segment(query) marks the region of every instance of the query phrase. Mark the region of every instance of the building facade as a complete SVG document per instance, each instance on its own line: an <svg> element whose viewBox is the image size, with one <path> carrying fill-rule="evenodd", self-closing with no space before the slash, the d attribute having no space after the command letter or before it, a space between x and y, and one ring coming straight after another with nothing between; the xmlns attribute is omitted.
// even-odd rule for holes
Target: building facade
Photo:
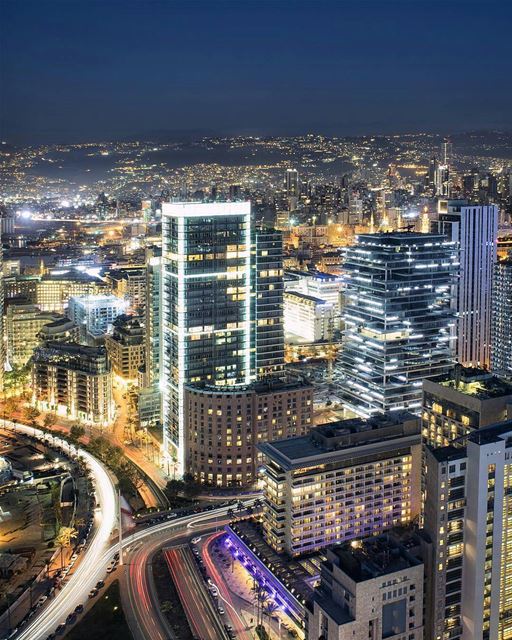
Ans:
<svg viewBox="0 0 512 640"><path fill-rule="evenodd" d="M437 230L458 244L460 257L459 275L454 288L452 306L457 315L457 326L456 357L458 362L464 366L489 367L491 350L492 292L493 272L497 257L498 210L497 205L476 205L464 200L439 200Z"/></svg>
<svg viewBox="0 0 512 640"><path fill-rule="evenodd" d="M187 435L187 452L186 469L202 483L217 486L247 486L254 482L259 461L257 445L263 442L304 435L311 429L313 417L313 387L306 383L279 382L255 383L247 387L237 388L210 387L205 389L188 385L185 389L185 431Z"/></svg>
<svg viewBox="0 0 512 640"><path fill-rule="evenodd" d="M512 421L472 432L467 438L465 447L428 448L426 459L426 494L424 528L432 541L434 549L433 569L430 575L431 583L427 583L426 612L426 637L436 640L487 640L512 637Z"/></svg>
<svg viewBox="0 0 512 640"><path fill-rule="evenodd" d="M252 381L251 272L251 210L249 202L219 203L186 203L164 203L162 209L163 242L162 251L162 341L161 348L164 437L164 448L172 447L176 450L179 469L185 469L185 446L184 385L190 383L203 383L220 386L247 385Z"/></svg>
<svg viewBox="0 0 512 640"><path fill-rule="evenodd" d="M499 262L495 265L494 272L492 303L491 353L491 368L493 372L503 376L512 377L512 258L508 258Z"/></svg>
<svg viewBox="0 0 512 640"><path fill-rule="evenodd" d="M424 378L446 372L452 367L455 318L450 310L450 294L458 264L455 242L446 240L443 235L396 232L360 235L356 244L347 249L344 267L346 274L345 306L343 318L346 328L338 367L342 399L347 407L358 415L367 416L377 412L405 409L418 412L421 406L422 382Z"/></svg>
<svg viewBox="0 0 512 640"><path fill-rule="evenodd" d="M384 638L419 640L424 640L423 607L423 592L424 570L423 555L424 541L416 534L407 531L401 534L386 534L368 538L353 544L346 543L327 549L327 560L321 564L320 585L316 592L308 614L307 633L308 640L380 640Z"/></svg>
<svg viewBox="0 0 512 640"><path fill-rule="evenodd" d="M112 376L110 364L105 347L90 347L69 343L52 342L35 350L33 359L32 372L33 404L45 410L54 412L71 420L102 426L109 426L114 418L114 404L112 394Z"/></svg>
<svg viewBox="0 0 512 640"><path fill-rule="evenodd" d="M81 337L84 341L88 338L94 339L102 337L112 331L114 321L119 316L125 314L127 307L127 302L113 295L100 296L88 295L89 296L70 297L67 312L68 317L81 329Z"/></svg>
<svg viewBox="0 0 512 640"><path fill-rule="evenodd" d="M421 498L421 432L420 419L407 412L393 412L386 415L376 415L367 420L357 418L323 425L312 430L309 436L271 442L259 446L266 460L262 476L264 499L263 531L266 542L277 552L295 556L320 550L331 544L378 534L395 526L408 524L419 515Z"/></svg>
<svg viewBox="0 0 512 640"><path fill-rule="evenodd" d="M455 441L464 442L460 439L474 431L512 418L512 384L491 374L487 370L467 369L458 366L450 374L423 380L423 402L422 411L423 433L425 442L436 447L446 446Z"/></svg>
<svg viewBox="0 0 512 640"><path fill-rule="evenodd" d="M126 381L137 381L139 370L144 361L144 329L141 323L139 316L131 316L122 314L114 320L113 325L112 334L105 337L105 344L112 366L113 372L122 378Z"/></svg>
<svg viewBox="0 0 512 640"><path fill-rule="evenodd" d="M328 341L332 339L334 328L334 310L332 304L323 300L296 291L287 291L284 295L284 322L286 339L290 342L303 343L311 343L321 341Z"/></svg>

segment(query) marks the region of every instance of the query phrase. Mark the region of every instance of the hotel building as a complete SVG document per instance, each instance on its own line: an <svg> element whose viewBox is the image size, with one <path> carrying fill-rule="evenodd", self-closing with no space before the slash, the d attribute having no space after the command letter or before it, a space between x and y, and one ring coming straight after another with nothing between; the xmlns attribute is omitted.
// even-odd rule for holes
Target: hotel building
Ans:
<svg viewBox="0 0 512 640"><path fill-rule="evenodd" d="M346 328L339 363L341 397L347 407L358 415L368 416L374 413L404 409L419 412L421 405L422 379L446 372L452 367L454 318L450 308L450 292L458 265L455 242L449 241L442 235L400 232L359 235L357 244L347 248L345 263L346 281L344 319Z"/></svg>
<svg viewBox="0 0 512 640"><path fill-rule="evenodd" d="M265 540L275 551L295 556L320 550L331 544L378 534L395 526L409 524L420 513L421 457L421 435L420 418L403 411L373 416L367 420L358 418L326 424L313 429L308 436L260 444L265 461L262 477L264 494L264 515L263 526Z"/></svg>
<svg viewBox="0 0 512 640"><path fill-rule="evenodd" d="M217 486L245 486L255 482L257 465L261 462L258 458L257 445L264 442L305 435L310 431L313 419L313 385L300 382L278 381L256 382L248 387L211 387L203 388L187 385L185 389L185 425L187 457L186 468L200 482Z"/></svg>

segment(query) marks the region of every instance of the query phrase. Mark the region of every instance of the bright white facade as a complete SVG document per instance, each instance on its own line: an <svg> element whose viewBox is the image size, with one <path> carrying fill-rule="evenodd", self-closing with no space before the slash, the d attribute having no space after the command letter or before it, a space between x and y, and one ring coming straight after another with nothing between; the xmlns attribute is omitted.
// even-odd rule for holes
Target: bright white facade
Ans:
<svg viewBox="0 0 512 640"><path fill-rule="evenodd" d="M88 334L93 337L99 337L111 332L113 323L116 318L126 312L128 304L125 300L113 295L91 295L87 296L75 297L70 298L67 313L68 317L77 325L81 328L84 334Z"/></svg>
<svg viewBox="0 0 512 640"><path fill-rule="evenodd" d="M438 206L439 220L437 229L458 244L460 253L460 267L459 276L452 298L452 305L457 314L457 329L456 358L459 363L465 366L489 367L490 360L492 311L492 290L493 272L497 256L498 209L497 205L475 205L463 200L440 200Z"/></svg>
<svg viewBox="0 0 512 640"><path fill-rule="evenodd" d="M289 291L284 294L284 326L286 339L290 341L310 343L325 340L330 340L332 336L334 319L334 310L333 305L318 298L295 291Z"/></svg>

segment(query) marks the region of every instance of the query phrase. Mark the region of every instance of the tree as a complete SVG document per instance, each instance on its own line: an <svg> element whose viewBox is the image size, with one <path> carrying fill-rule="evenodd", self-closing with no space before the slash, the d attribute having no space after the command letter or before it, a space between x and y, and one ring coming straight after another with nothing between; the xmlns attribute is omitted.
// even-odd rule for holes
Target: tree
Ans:
<svg viewBox="0 0 512 640"><path fill-rule="evenodd" d="M40 415L40 411L35 407L31 406L28 406L24 408L24 416L28 423L29 422L35 428L37 424L37 419Z"/></svg>
<svg viewBox="0 0 512 640"><path fill-rule="evenodd" d="M63 549L68 547L71 545L71 541L77 538L78 534L77 530L72 527L61 527L57 536L55 540L56 544L60 547L61 563L61 570L63 567Z"/></svg>
<svg viewBox="0 0 512 640"><path fill-rule="evenodd" d="M56 418L55 414L51 413L47 413L44 417L43 422L43 426L47 429L48 429L55 424Z"/></svg>
<svg viewBox="0 0 512 640"><path fill-rule="evenodd" d="M79 439L85 435L85 429L82 425L76 424L71 426L69 436L70 441L75 445L75 449L78 450Z"/></svg>
<svg viewBox="0 0 512 640"><path fill-rule="evenodd" d="M200 493L201 489L201 484L197 483L193 475L189 473L185 473L183 477L184 487L184 492L186 496L191 498L196 496Z"/></svg>
<svg viewBox="0 0 512 640"><path fill-rule="evenodd" d="M185 484L183 480L172 479L168 481L164 491L169 498L175 498L180 493L184 492L185 488Z"/></svg>

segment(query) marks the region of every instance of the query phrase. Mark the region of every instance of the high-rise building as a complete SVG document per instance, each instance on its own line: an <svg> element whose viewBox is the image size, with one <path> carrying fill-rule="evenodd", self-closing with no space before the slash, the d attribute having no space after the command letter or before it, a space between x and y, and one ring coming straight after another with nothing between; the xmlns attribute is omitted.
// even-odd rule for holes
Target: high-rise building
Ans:
<svg viewBox="0 0 512 640"><path fill-rule="evenodd" d="M146 251L146 284L147 294L145 320L145 365L147 385L158 384L160 380L160 344L161 302L161 275L162 267L161 248L157 247L153 247Z"/></svg>
<svg viewBox="0 0 512 640"><path fill-rule="evenodd" d="M495 265L494 272L492 299L491 353L491 368L495 373L512 378L512 256L499 262Z"/></svg>
<svg viewBox="0 0 512 640"><path fill-rule="evenodd" d="M299 195L299 179L298 170L290 168L286 170L285 179L285 184L286 194L288 198L297 198Z"/></svg>
<svg viewBox="0 0 512 640"><path fill-rule="evenodd" d="M379 412L404 409L418 412L421 406L423 378L447 372L452 366L453 315L449 308L451 288L458 263L455 243L438 234L426 234L398 232L360 235L356 244L347 249L345 261L346 281L344 317L346 328L339 364L341 396L346 406L358 415L366 416Z"/></svg>
<svg viewBox="0 0 512 640"><path fill-rule="evenodd" d="M496 260L498 221L498 209L496 205L474 205L465 200L440 200L438 204L438 222L433 224L438 232L444 234L452 241L458 244L460 257L460 266L458 278L452 296L452 308L457 314L456 360L465 366L490 367L492 286L493 272Z"/></svg>
<svg viewBox="0 0 512 640"><path fill-rule="evenodd" d="M130 312L135 313L144 314L145 312L147 291L146 268L139 265L137 266L131 266L113 270L106 273L105 280L111 287L113 294L127 302L127 308Z"/></svg>
<svg viewBox="0 0 512 640"><path fill-rule="evenodd" d="M184 385L190 383L228 386L249 384L253 378L251 299L252 287L251 247L252 239L251 207L249 202L211 203L182 202L178 203L164 203L162 209L163 242L162 251L162 368L164 449L170 445L176 449L178 465L182 471L185 465Z"/></svg>
<svg viewBox="0 0 512 640"><path fill-rule="evenodd" d="M42 347L38 347L33 355L32 379L33 403L40 408L62 415L69 419L101 426L109 426L114 419L115 409L112 393L112 378L111 367L105 348L83 346L71 343L51 342Z"/></svg>
<svg viewBox="0 0 512 640"><path fill-rule="evenodd" d="M433 556L432 570L428 576L425 614L426 622L426 638L437 640L487 640L512 637L512 458L510 454L510 444L512 440L512 422L508 422L474 431L467 438L465 447L428 448L426 455L426 497L424 515L424 527L433 544Z"/></svg>
<svg viewBox="0 0 512 640"><path fill-rule="evenodd" d="M424 441L435 447L446 446L454 442L463 443L463 437L474 431L512 418L512 384L491 374L486 370L467 369L457 366L451 373L423 380L423 399L422 416Z"/></svg>
<svg viewBox="0 0 512 640"><path fill-rule="evenodd" d="M320 550L332 544L381 533L395 526L408 524L420 514L421 491L421 427L419 418L407 412L393 412L364 420L358 418L325 424L311 430L308 436L270 442L259 446L266 460L262 477L264 497L263 531L266 542L277 552L295 556Z"/></svg>
<svg viewBox="0 0 512 640"><path fill-rule="evenodd" d="M254 309L255 326L254 331L255 343L254 347L256 376L261 379L270 376L279 377L283 375L284 363L283 284L283 241L281 232L273 229L262 229L255 230L254 244L255 260L254 299L255 311Z"/></svg>

